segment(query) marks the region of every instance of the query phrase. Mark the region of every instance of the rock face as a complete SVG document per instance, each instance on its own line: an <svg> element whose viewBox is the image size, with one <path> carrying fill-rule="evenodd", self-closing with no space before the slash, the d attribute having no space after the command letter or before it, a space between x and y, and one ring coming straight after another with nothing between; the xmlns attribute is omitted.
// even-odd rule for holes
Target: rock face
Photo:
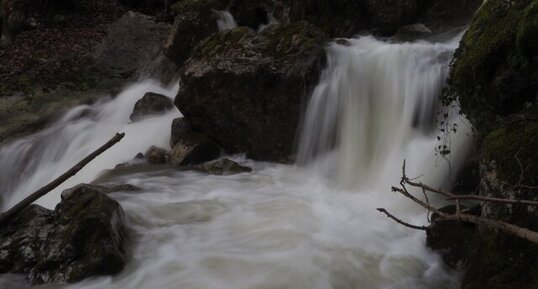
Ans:
<svg viewBox="0 0 538 289"><path fill-rule="evenodd" d="M195 50L183 69L180 84L180 90L175 100L175 104L193 127L204 132L230 152L245 152L253 159L286 161L291 151L296 128L301 111L301 106L317 82L324 60L324 46L327 40L322 32L314 26L305 22L300 22L289 25L269 27L258 34L247 28L239 28L218 33L203 41Z"/></svg>
<svg viewBox="0 0 538 289"><path fill-rule="evenodd" d="M92 189L88 186L65 193L61 202L53 212L36 205L29 206L14 218L3 224L0 233L0 273L16 273L27 274L28 279L35 284L55 282L76 282L91 276L114 274L121 271L125 263L125 257L122 244L125 237L125 231L123 221L123 210L119 204L102 193L99 188Z"/></svg>
<svg viewBox="0 0 538 289"><path fill-rule="evenodd" d="M155 93L147 92L141 99L136 102L132 113L130 117L131 121L137 121L145 117L156 114L162 114L174 108L173 102L167 97L163 95Z"/></svg>
<svg viewBox="0 0 538 289"><path fill-rule="evenodd" d="M421 2L425 3L420 7L417 21L423 23L435 33L445 31L456 26L460 26L469 24L475 13L485 1L479 0L430 0Z"/></svg>
<svg viewBox="0 0 538 289"><path fill-rule="evenodd" d="M226 1L212 0L190 0L180 2L173 7L177 13L172 29L165 45L165 54L176 63L178 67L182 66L189 56L192 50L200 41L218 31L216 15L213 10L222 10L226 8Z"/></svg>
<svg viewBox="0 0 538 289"><path fill-rule="evenodd" d="M476 129L480 150L479 168L480 184L477 194L487 197L514 199L538 200L538 152L538 114L536 93L538 86L538 69L536 43L538 27L538 0L509 1L499 0L488 0L476 15L457 52L451 73L450 87L452 94L448 94L445 100L458 99L463 111ZM465 264L461 288L466 289L496 288L538 288L538 245L481 225L475 229L473 250L463 257ZM538 211L534 208L518 204L512 205L487 203L482 205L481 216L500 220L533 230L538 230Z"/></svg>
<svg viewBox="0 0 538 289"><path fill-rule="evenodd" d="M173 148L170 161L172 165L177 167L182 166L195 165L216 159L220 154L221 150L219 146L204 134L194 132L188 134L179 140Z"/></svg>
<svg viewBox="0 0 538 289"><path fill-rule="evenodd" d="M505 1L495 0L486 2L477 15L469 29L466 33L456 54L450 77L452 86L459 98L463 112L468 116L480 133L486 135L492 129L496 119L521 111L529 104L536 103L536 92L538 88L538 70L536 32L538 28L538 7L535 1L530 0L512 1Z"/></svg>
<svg viewBox="0 0 538 289"><path fill-rule="evenodd" d="M217 175L233 175L246 172L251 172L252 170L251 168L239 165L238 163L228 159L222 159L217 161L200 165L194 167L195 170L212 174Z"/></svg>

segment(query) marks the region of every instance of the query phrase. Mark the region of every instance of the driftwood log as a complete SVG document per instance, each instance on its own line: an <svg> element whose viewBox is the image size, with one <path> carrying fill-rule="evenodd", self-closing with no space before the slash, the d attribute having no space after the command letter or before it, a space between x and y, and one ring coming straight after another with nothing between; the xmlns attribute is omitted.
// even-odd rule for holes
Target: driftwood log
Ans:
<svg viewBox="0 0 538 289"><path fill-rule="evenodd" d="M38 199L51 191L60 185L68 179L76 174L85 166L98 156L110 148L121 140L125 135L124 133L118 133L113 137L109 141L99 148L87 156L82 160L66 172L57 178L35 192L26 198L4 213L0 214L0 225L11 218L18 213Z"/></svg>

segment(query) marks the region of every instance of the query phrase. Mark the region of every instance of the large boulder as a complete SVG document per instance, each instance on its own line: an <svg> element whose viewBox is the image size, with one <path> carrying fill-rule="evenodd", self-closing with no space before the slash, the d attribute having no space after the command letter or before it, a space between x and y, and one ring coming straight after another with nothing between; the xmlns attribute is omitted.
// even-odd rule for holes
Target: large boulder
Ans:
<svg viewBox="0 0 538 289"><path fill-rule="evenodd" d="M53 211L34 205L29 206L12 219L1 225L0 236L0 273L10 273L26 274L28 279L34 284L57 282L76 282L91 276L115 274L121 271L125 264L125 256L123 246L125 231L123 220L123 210L117 202L104 195L100 188L92 189L89 185L80 189L72 190L63 194L62 200Z"/></svg>
<svg viewBox="0 0 538 289"><path fill-rule="evenodd" d="M142 98L136 102L132 113L130 116L131 121L137 121L146 117L157 114L162 114L174 108L173 103L171 99L163 95L151 92L147 92Z"/></svg>
<svg viewBox="0 0 538 289"><path fill-rule="evenodd" d="M169 36L165 45L165 55L174 61L178 67L182 66L184 62L189 56L192 50L200 41L218 31L217 21L217 16L213 10L222 10L226 8L227 1L221 0L189 0L178 2L173 8L177 14Z"/></svg>
<svg viewBox="0 0 538 289"><path fill-rule="evenodd" d="M463 111L480 133L484 136L494 129L497 119L524 110L537 102L536 93L538 89L538 52L536 38L538 27L538 2L534 0L520 0L516 1L490 0L485 3L475 17L472 24L465 34L455 57L450 76L452 95L458 97Z"/></svg>
<svg viewBox="0 0 538 289"><path fill-rule="evenodd" d="M175 100L175 104L194 128L206 133L231 153L245 152L252 158L262 160L287 161L291 152L297 126L301 112L301 108L317 82L325 57L324 46L327 39L319 29L305 21L288 25L273 25L259 33L243 27L218 33L203 41L195 50L182 71L180 83L180 90Z"/></svg>

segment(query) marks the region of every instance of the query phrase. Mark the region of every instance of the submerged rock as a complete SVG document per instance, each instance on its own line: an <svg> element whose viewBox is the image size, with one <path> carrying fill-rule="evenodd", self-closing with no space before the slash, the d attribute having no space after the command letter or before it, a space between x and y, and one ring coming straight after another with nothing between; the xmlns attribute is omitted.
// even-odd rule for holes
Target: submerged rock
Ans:
<svg viewBox="0 0 538 289"><path fill-rule="evenodd" d="M226 158L217 161L204 164L200 165L194 167L195 170L212 174L217 175L232 175L241 173L246 172L251 172L252 170L250 167L242 166L236 162Z"/></svg>
<svg viewBox="0 0 538 289"><path fill-rule="evenodd" d="M130 117L131 121L137 121L147 116L158 114L162 114L170 110L174 107L172 100L167 97L163 95L151 92L147 92L141 99L137 101L135 105L132 113Z"/></svg>
<svg viewBox="0 0 538 289"><path fill-rule="evenodd" d="M62 200L53 211L34 205L29 206L12 219L1 225L0 236L0 273L9 273L26 274L28 279L34 284L58 282L76 282L91 276L115 274L121 271L125 264L125 255L123 247L123 242L125 238L125 229L123 221L123 210L117 202L104 195L101 187L93 187L87 185L64 193Z"/></svg>
<svg viewBox="0 0 538 289"><path fill-rule="evenodd" d="M153 164L164 164L168 162L170 158L170 154L169 153L166 149L154 146L152 146L145 152L145 157L148 163Z"/></svg>
<svg viewBox="0 0 538 289"><path fill-rule="evenodd" d="M170 161L172 165L176 167L190 165L195 165L216 159L220 154L221 151L219 146L205 134L193 132L188 134L177 142L172 151Z"/></svg>
<svg viewBox="0 0 538 289"><path fill-rule="evenodd" d="M305 21L293 24L280 26L274 25L258 33L244 27L218 33L203 41L194 51L192 56L185 65L180 82L180 90L175 100L175 104L193 127L207 134L221 145L229 152L245 152L253 159L286 161L291 152L295 134L301 111L301 107L316 84L323 65L325 55L324 48L327 39L319 29Z"/></svg>

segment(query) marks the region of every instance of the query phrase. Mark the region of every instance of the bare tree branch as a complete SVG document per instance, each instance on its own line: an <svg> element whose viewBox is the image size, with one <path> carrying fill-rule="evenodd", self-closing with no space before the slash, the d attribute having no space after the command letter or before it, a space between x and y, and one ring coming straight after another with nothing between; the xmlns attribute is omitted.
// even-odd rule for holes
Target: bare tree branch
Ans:
<svg viewBox="0 0 538 289"><path fill-rule="evenodd" d="M86 157L66 172L57 178L29 196L4 213L0 215L0 224L1 224L12 217L16 214L41 197L45 195L57 187L71 177L78 173L81 169L98 156L120 141L124 137L125 133L118 133L106 143L95 151Z"/></svg>
<svg viewBox="0 0 538 289"><path fill-rule="evenodd" d="M429 230L429 227L425 226L419 226L410 224L396 217L383 208L378 208L377 210L385 214L391 219L404 226L407 227L418 230Z"/></svg>
<svg viewBox="0 0 538 289"><path fill-rule="evenodd" d="M459 204L460 200L468 199L469 200L477 200L485 202L494 202L508 204L523 204L533 206L537 206L538 202L523 200L513 200L475 196L459 196L437 189L432 188L424 184L411 181L406 175L405 168L406 163L404 159L402 170L402 178L400 182L401 188L392 187L392 192L397 192L410 199L415 203L421 206L427 210L437 214L437 220L460 221L471 223L488 227L492 229L500 230L504 232L531 242L538 244L538 232L533 231L516 225L499 220L468 214L464 211L462 212ZM407 189L406 185L422 189L423 193L428 192L436 193L448 197L448 199L456 202L456 213L445 213L431 206L428 201L425 202L412 195ZM384 213L390 218L403 225L414 229L427 230L427 227L421 227L409 224L392 215L383 209L377 209L381 212Z"/></svg>

